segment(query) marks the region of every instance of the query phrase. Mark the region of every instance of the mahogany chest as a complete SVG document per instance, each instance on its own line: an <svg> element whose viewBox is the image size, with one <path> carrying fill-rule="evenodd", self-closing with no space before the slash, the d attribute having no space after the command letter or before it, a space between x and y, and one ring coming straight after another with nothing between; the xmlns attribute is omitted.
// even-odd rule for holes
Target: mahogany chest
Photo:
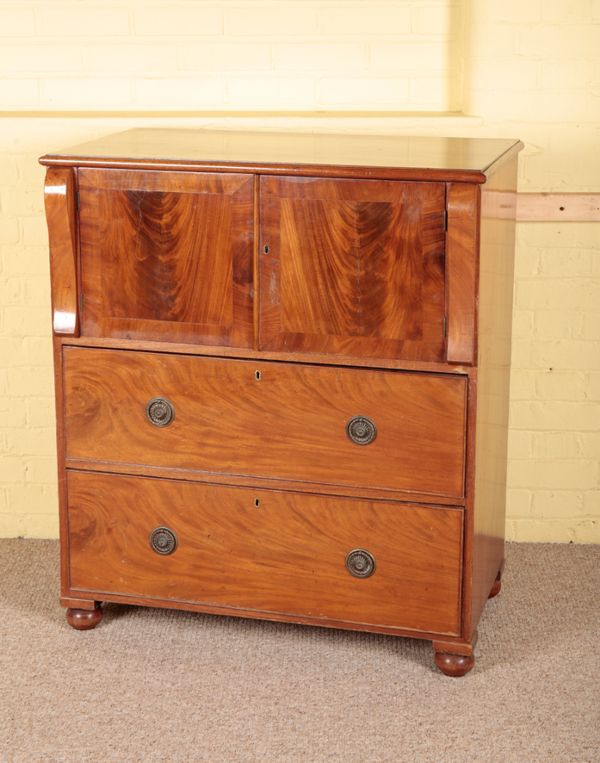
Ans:
<svg viewBox="0 0 600 763"><path fill-rule="evenodd" d="M84 630L100 623L104 601L294 622L431 639L438 667L448 675L462 675L472 667L477 625L487 598L499 592L503 550L516 175L518 141L160 130L133 130L40 159L48 167L45 191L52 279L62 558L61 600L71 626Z"/></svg>

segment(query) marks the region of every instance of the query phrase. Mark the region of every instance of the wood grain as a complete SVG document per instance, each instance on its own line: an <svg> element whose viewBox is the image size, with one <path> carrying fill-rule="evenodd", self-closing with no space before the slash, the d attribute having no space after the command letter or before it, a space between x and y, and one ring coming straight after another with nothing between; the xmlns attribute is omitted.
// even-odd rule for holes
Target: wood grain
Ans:
<svg viewBox="0 0 600 763"><path fill-rule="evenodd" d="M495 598L500 592L502 588L502 573L503 572L499 571L490 591L488 595L488 599Z"/></svg>
<svg viewBox="0 0 600 763"><path fill-rule="evenodd" d="M63 343L67 337L54 335L52 340L53 348L56 427L58 504L59 512L60 544L61 551L60 558L60 583L61 597L66 595L69 585L68 519L65 456L65 426L63 384L64 379L63 370ZM76 608L86 608L78 603L73 604L69 603L65 606Z"/></svg>
<svg viewBox="0 0 600 763"><path fill-rule="evenodd" d="M237 475L244 474L307 482L354 486L375 486L407 491L424 491L460 498L464 490L465 379L461 377L359 370L118 351L64 348L64 386L67 457L108 462L157 465ZM353 416L369 416L377 426L377 438L365 447L352 443L346 433L346 425ZM165 397L175 405L175 419L168 427L158 428L146 421L146 402L155 397Z"/></svg>
<svg viewBox="0 0 600 763"><path fill-rule="evenodd" d="M462 677L474 667L475 661L473 655L467 656L435 651L434 657L436 666L447 676L452 677Z"/></svg>
<svg viewBox="0 0 600 763"><path fill-rule="evenodd" d="M211 345L142 340L129 340L99 337L84 337L82 338L69 338L64 342L64 346L70 346L162 352L171 352L179 354L200 355L223 358L266 360L285 362L382 369L386 369L467 375L471 368L461 363L448 363L444 361L433 362L392 358L373 358L354 355L301 352L290 352L228 347Z"/></svg>
<svg viewBox="0 0 600 763"><path fill-rule="evenodd" d="M61 600L74 627L90 627L101 619L100 601L174 608L432 639L436 664L448 675L462 675L472 667L476 628L488 596L498 591L503 549L511 301L518 142L367 136L246 134L231 132L136 130L41 159L49 166L46 194L52 265L61 541ZM361 581L345 568L346 554L353 548L365 548L376 557L376 574ZM176 409L171 425L158 429L147 420L146 405L153 397L168 397ZM373 419L378 436L364 447L350 442L345 427L353 415ZM174 554L161 557L149 548L149 533L158 526L172 527L179 542Z"/></svg>
<svg viewBox="0 0 600 763"><path fill-rule="evenodd" d="M503 566L505 522L511 339L514 268L514 250L515 220L503 218L503 212L494 213L492 204L485 203L486 214L482 216L479 293L479 358L476 379L476 401L475 454L474 510L472 532L472 610L469 627L475 628L498 573ZM517 180L517 164L515 160L505 164L483 188L482 196L500 191L515 192Z"/></svg>
<svg viewBox="0 0 600 763"><path fill-rule="evenodd" d="M82 288L84 297L83 330L86 335L142 339L156 339L251 347L253 343L252 266L253 229L253 177L246 175L195 174L83 169L79 173Z"/></svg>
<svg viewBox="0 0 600 763"><path fill-rule="evenodd" d="M487 216L489 212L498 219L515 219L519 222L600 222L600 193L586 193L568 192L564 193L542 192L519 192L512 190L487 191L482 201L486 204L481 211Z"/></svg>
<svg viewBox="0 0 600 763"><path fill-rule="evenodd" d="M433 639L434 659L436 666L446 675L450 677L462 677L472 669L475 665L474 648L477 642L477 632L476 630L468 640Z"/></svg>
<svg viewBox="0 0 600 763"><path fill-rule="evenodd" d="M351 622L366 623L452 634L459 633L459 594L462 522L462 510L381 504L271 491L253 491L180 482L71 472L68 477L72 591L101 591L173 601L173 605L185 601ZM376 559L376 570L369 578L359 579L349 574L344 563L349 550L366 547ZM177 549L168 556L157 555L150 547L148 537L154 528L166 525L177 535Z"/></svg>
<svg viewBox="0 0 600 763"><path fill-rule="evenodd" d="M585 222L600 222L600 193L516 193L516 189L511 192L497 192L499 199L492 197L488 193L489 201L495 210L495 215L500 219L500 215L506 215L506 219L515 219L514 200L516 200L516 221ZM513 203L506 201L512 197Z"/></svg>
<svg viewBox="0 0 600 763"><path fill-rule="evenodd" d="M45 192L45 208L49 237L52 296L53 331L57 335L79 336L77 273L77 237L75 175L73 169L51 167L46 171Z"/></svg>
<svg viewBox="0 0 600 763"><path fill-rule="evenodd" d="M354 354L366 357L397 357L433 361L443 359L445 296L444 271L444 216L445 190L443 184L285 178L261 179L261 245L264 249L260 259L260 349Z"/></svg>
<svg viewBox="0 0 600 763"><path fill-rule="evenodd" d="M372 485L360 485L356 486L310 482L305 479L295 480L257 475L224 473L211 470L202 471L152 464L143 464L97 460L69 457L66 461L66 467L70 469L92 471L104 473L111 472L127 475L176 479L261 489L284 489L296 492L314 493L316 489L321 494L334 496L363 498L369 500L380 500L410 503L420 502L442 506L464 506L464 497L458 498L425 491L411 491Z"/></svg>
<svg viewBox="0 0 600 763"><path fill-rule="evenodd" d="M77 630L89 630L94 628L102 621L103 613L101 607L96 607L93 609L88 609L68 608L66 614L67 623Z"/></svg>
<svg viewBox="0 0 600 763"><path fill-rule="evenodd" d="M450 362L475 363L476 294L477 290L479 234L479 186L470 184L449 183L448 188L448 221L446 265L448 314L446 359Z"/></svg>
<svg viewBox="0 0 600 763"><path fill-rule="evenodd" d="M153 129L136 129L108 136L57 153L44 155L39 162L48 165L90 167L124 167L173 171L254 172L264 174L370 178L428 181L454 181L483 183L496 164L516 154L523 146L519 141L509 140L403 136L302 133L253 132L249 131L157 128Z"/></svg>

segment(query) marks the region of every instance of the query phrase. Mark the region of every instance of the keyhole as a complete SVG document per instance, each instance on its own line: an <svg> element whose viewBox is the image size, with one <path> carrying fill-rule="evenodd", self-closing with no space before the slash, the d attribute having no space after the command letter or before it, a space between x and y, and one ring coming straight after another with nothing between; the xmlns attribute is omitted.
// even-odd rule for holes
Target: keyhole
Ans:
<svg viewBox="0 0 600 763"><path fill-rule="evenodd" d="M258 380L256 381L261 380L261 371L257 370L255 372L255 379Z"/></svg>
<svg viewBox="0 0 600 763"><path fill-rule="evenodd" d="M256 498L254 500L254 506L257 508L261 507L260 506L260 499Z"/></svg>
<svg viewBox="0 0 600 763"><path fill-rule="evenodd" d="M265 244L263 248L264 255L265 254L269 254L270 252L270 246L267 244Z"/></svg>

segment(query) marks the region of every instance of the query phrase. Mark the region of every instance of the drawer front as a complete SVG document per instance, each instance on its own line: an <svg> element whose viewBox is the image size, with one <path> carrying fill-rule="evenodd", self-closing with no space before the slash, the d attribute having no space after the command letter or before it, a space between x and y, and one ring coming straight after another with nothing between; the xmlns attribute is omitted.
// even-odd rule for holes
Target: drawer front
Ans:
<svg viewBox="0 0 600 763"><path fill-rule="evenodd" d="M77 348L64 349L65 424L68 459L144 465L355 487L373 487L462 498L463 494L466 383L463 377L217 359L193 356ZM173 418L167 426L159 426L167 420L162 399L172 406ZM164 419L151 423L147 414L156 399L155 412Z"/></svg>
<svg viewBox="0 0 600 763"><path fill-rule="evenodd" d="M68 475L69 566L71 590L239 608L327 620L361 623L436 633L459 634L462 510L435 508L292 493L71 471Z"/></svg>

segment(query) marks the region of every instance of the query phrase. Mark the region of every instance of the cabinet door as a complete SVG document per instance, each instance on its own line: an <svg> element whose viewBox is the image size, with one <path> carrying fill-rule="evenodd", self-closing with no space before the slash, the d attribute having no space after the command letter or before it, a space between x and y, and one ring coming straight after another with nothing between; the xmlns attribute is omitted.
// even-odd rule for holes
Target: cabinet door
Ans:
<svg viewBox="0 0 600 763"><path fill-rule="evenodd" d="M240 346L253 346L252 272L253 240L253 175L232 174L83 169L78 172L80 207L80 260L82 304L82 331L84 335Z"/></svg>
<svg viewBox="0 0 600 763"><path fill-rule="evenodd" d="M260 347L266 349L315 352L434 361L444 359L445 289L445 187L443 183L272 177L260 179Z"/></svg>

